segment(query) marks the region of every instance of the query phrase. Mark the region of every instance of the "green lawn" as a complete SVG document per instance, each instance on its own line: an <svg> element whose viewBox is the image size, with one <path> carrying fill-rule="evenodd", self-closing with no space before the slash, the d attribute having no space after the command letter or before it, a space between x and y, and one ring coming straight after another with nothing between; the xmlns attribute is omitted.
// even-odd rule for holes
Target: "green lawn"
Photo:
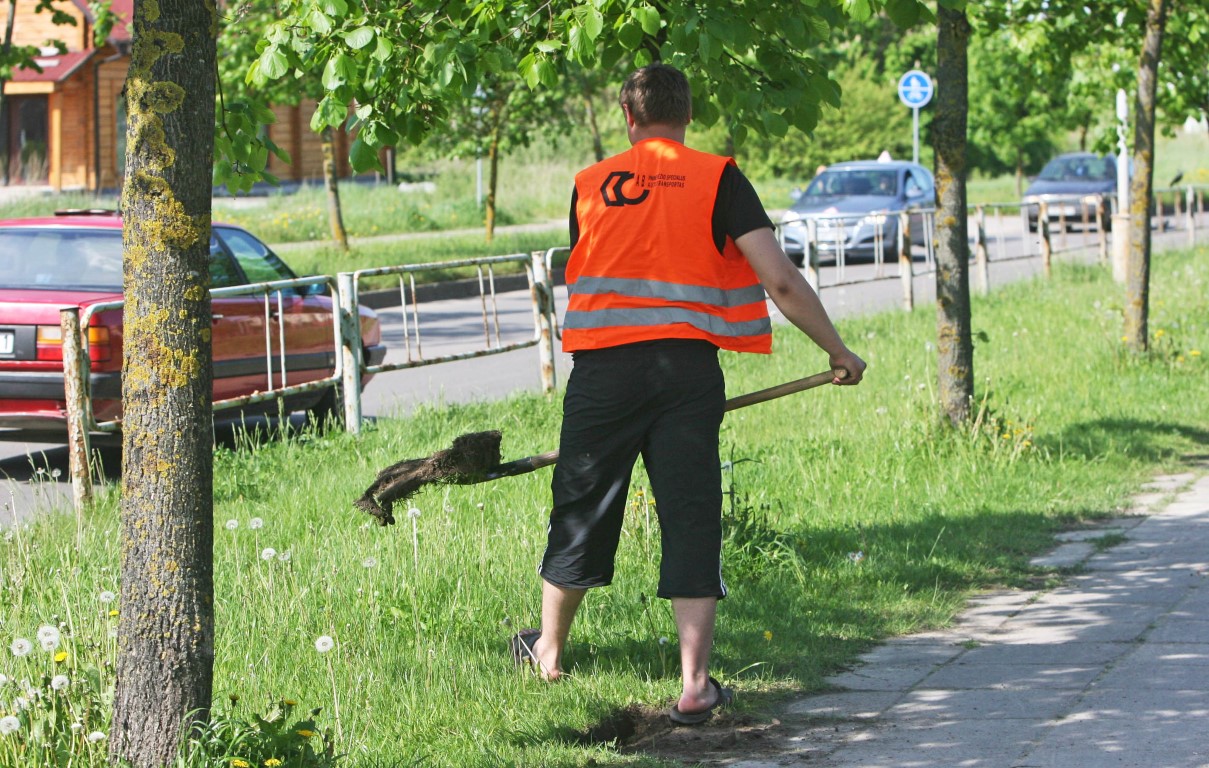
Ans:
<svg viewBox="0 0 1209 768"><path fill-rule="evenodd" d="M818 689L823 678L884 637L944 625L971 592L994 587L1035 587L1057 575L1027 565L1063 529L1122 511L1130 494L1156 473L1175 469L1209 442L1209 331L1208 250L1155 255L1152 298L1153 353L1135 358L1120 343L1123 291L1100 268L1059 265L1052 280L1008 286L974 301L978 420L957 431L941 426L936 414L934 312L892 312L842 323L842 332L871 363L865 383L855 389L826 387L731 413L722 428L728 499L725 571L732 595L721 604L714 673L737 690L737 716L764 721L786 697ZM511 665L505 643L513 631L537 622L539 586L534 569L544 546L550 470L480 485L431 487L398 512L398 526L380 529L351 505L381 467L447 447L458 434L492 428L503 430L505 459L556 448L558 399L523 393L502 401L420 411L408 419L383 419L360 436L308 433L290 440L248 438L215 454L217 610L215 692L219 729L209 763L197 756L189 765L259 765L311 743L320 755L287 765L325 765L320 742L329 737L346 766L661 765L655 758L585 741L583 733L620 713L657 715L678 690L678 656L669 605L653 597L659 536L643 474L637 473L614 586L591 593L572 634L568 681L551 687ZM0 625L5 646L26 637L34 650L0 655L0 707L12 711L23 680L42 694L17 715L19 731L0 739L0 766L40 765L37 746L54 743L71 766L103 766L104 742L89 743L83 734L108 731L117 606L107 593L118 593L118 502L111 490L87 516L79 547L71 518L54 516L6 533L0 543ZM799 335L778 327L774 356L724 356L731 395L758 389L825 369L827 360ZM60 626L62 661L37 646L42 625ZM256 732L240 725L275 711L278 717ZM71 680L62 691L51 690L56 674ZM333 638L330 652L316 650L321 637Z"/></svg>

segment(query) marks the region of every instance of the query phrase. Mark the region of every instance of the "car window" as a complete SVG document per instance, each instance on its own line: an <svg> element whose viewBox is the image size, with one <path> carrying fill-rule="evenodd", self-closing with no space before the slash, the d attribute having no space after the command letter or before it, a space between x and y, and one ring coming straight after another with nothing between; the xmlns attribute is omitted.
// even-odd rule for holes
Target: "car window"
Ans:
<svg viewBox="0 0 1209 768"><path fill-rule="evenodd" d="M907 196L913 198L922 196L925 191L924 187L911 172L907 172L905 179L905 191Z"/></svg>
<svg viewBox="0 0 1209 768"><path fill-rule="evenodd" d="M230 251L238 263L248 282L253 283L267 282L279 280L293 279L295 275L281 260L262 243L251 235L243 231L229 228L215 228L217 235Z"/></svg>
<svg viewBox="0 0 1209 768"><path fill-rule="evenodd" d="M857 196L894 196L898 195L896 172L890 169L867 168L869 169L845 169L825 171L813 180L798 201L804 206L812 206L820 197Z"/></svg>
<svg viewBox="0 0 1209 768"><path fill-rule="evenodd" d="M212 233L210 241L209 267L210 283L210 288L218 288L239 285L245 282L243 278L231 257L219 242L216 236Z"/></svg>
<svg viewBox="0 0 1209 768"><path fill-rule="evenodd" d="M23 228L0 229L0 271L3 287L15 288L102 290L120 292L122 288L122 237L120 229Z"/></svg>
<svg viewBox="0 0 1209 768"><path fill-rule="evenodd" d="M1092 156L1060 156L1047 163L1038 178L1047 181L1080 181L1095 182L1110 181L1115 179L1115 163L1112 158Z"/></svg>

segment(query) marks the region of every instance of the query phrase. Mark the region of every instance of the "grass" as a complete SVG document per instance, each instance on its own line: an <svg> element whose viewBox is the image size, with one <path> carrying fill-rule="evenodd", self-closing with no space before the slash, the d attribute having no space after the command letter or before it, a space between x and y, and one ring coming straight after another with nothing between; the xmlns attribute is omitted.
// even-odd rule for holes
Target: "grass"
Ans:
<svg viewBox="0 0 1209 768"><path fill-rule="evenodd" d="M714 673L736 689L742 716L765 719L786 696L820 688L823 678L884 637L943 625L973 591L1000 586L1026 587L1051 576L1027 564L1062 529L1121 512L1130 494L1157 472L1173 470L1209 443L1209 367L1201 353L1209 347L1208 249L1155 255L1151 354L1134 358L1120 343L1122 291L1100 268L1058 265L1052 280L1013 285L973 302L976 332L977 420L958 431L939 426L935 410L934 318L930 310L888 313L841 323L844 335L871 362L865 383L854 389L825 388L734 412L723 426L727 515L726 575L732 594L721 604ZM654 597L659 543L644 475L636 473L614 586L591 593L573 631L568 682L551 687L511 665L504 647L510 634L537 621L539 590L534 568L544 546L549 471L473 486L434 487L413 500L416 514L398 510L399 526L380 530L350 506L379 469L401 459L428 455L464 432L501 428L506 459L554 448L560 416L558 400L518 393L507 400L419 411L407 419L383 419L359 437L311 432L290 440L246 438L216 453L216 708L222 725L277 711L274 728L299 720L317 748L328 738L350 766L662 765L656 758L585 742L581 735L628 707L664 707L678 689L678 658L670 608ZM88 516L80 544L69 518L49 517L7 532L0 546L0 622L6 644L48 625L61 626L63 661L36 647L26 657L0 653L0 707L10 707L23 680L43 691L14 736L0 738L0 766L30 765L30 719L60 724L76 766L102 766L104 751L81 734L107 731L115 623L105 592L118 592L118 498L110 491ZM730 394L754 390L824 368L827 361L799 335L779 327L772 357L724 355ZM271 755L247 739L227 755L259 765ZM73 681L60 693L48 688L57 673ZM335 641L327 654L315 648L321 636ZM318 757L286 765L327 765Z"/></svg>

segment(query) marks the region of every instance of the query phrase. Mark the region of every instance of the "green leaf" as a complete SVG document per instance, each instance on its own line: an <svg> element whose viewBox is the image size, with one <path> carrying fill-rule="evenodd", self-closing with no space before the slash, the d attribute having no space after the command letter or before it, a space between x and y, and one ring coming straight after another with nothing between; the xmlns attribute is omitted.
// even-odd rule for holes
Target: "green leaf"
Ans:
<svg viewBox="0 0 1209 768"><path fill-rule="evenodd" d="M375 40L377 36L375 28L370 26L362 26L344 33L343 38L350 48L355 50L359 50L365 47Z"/></svg>
<svg viewBox="0 0 1209 768"><path fill-rule="evenodd" d="M330 18L316 7L306 17L305 23L316 33L320 36L326 36L332 31L332 22Z"/></svg>
<svg viewBox="0 0 1209 768"><path fill-rule="evenodd" d="M351 62L345 54L341 53L328 60L324 68L321 81L325 89L333 91L350 81L346 74L351 67Z"/></svg>
<svg viewBox="0 0 1209 768"><path fill-rule="evenodd" d="M762 119L764 129L768 135L777 138L783 137L787 134L789 126L788 122L781 114L773 112L765 112Z"/></svg>
<svg viewBox="0 0 1209 768"><path fill-rule="evenodd" d="M872 15L872 9L869 0L844 0L843 7L846 14L857 21L867 21Z"/></svg>
<svg viewBox="0 0 1209 768"><path fill-rule="evenodd" d="M351 143L349 159L353 170L358 173L381 168L377 150L370 146L359 137Z"/></svg>
<svg viewBox="0 0 1209 768"><path fill-rule="evenodd" d="M377 61L385 61L389 59L393 51L393 44L386 35L378 35L376 38L376 46L374 52L371 54L373 59Z"/></svg>
<svg viewBox="0 0 1209 768"><path fill-rule="evenodd" d="M662 25L660 15L658 10L650 6L640 6L631 11L632 17L640 24L643 31L647 34L652 36L658 33Z"/></svg>
<svg viewBox="0 0 1209 768"><path fill-rule="evenodd" d="M339 127L343 122L347 113L347 104L336 98L332 94L328 94L317 105L310 122L311 131L319 132L326 127Z"/></svg>
<svg viewBox="0 0 1209 768"><path fill-rule="evenodd" d="M572 27L569 32L570 46L574 60L581 62L590 61L595 52L595 40L589 36L582 27Z"/></svg>
<svg viewBox="0 0 1209 768"><path fill-rule="evenodd" d="M261 55L258 60L259 64L259 74L264 80L258 85L262 85L266 82L279 79L285 75L288 70L288 59L285 53L278 47L271 44Z"/></svg>
<svg viewBox="0 0 1209 768"><path fill-rule="evenodd" d="M620 27L617 33L617 37L622 47L628 50L635 50L641 45L643 38L643 30L638 24L627 22Z"/></svg>
<svg viewBox="0 0 1209 768"><path fill-rule="evenodd" d="M904 29L914 26L921 18L921 7L917 0L887 0L885 10L887 15L897 27Z"/></svg>
<svg viewBox="0 0 1209 768"><path fill-rule="evenodd" d="M600 36L604 28L604 17L596 8L589 6L579 6L574 9L573 14L575 24L572 29L576 26L582 29L587 38L593 41Z"/></svg>
<svg viewBox="0 0 1209 768"><path fill-rule="evenodd" d="M320 0L318 7L329 16L340 18L344 17L348 11L348 6L345 0Z"/></svg>
<svg viewBox="0 0 1209 768"><path fill-rule="evenodd" d="M531 90L536 88L540 81L540 73L538 67L537 57L534 53L530 53L522 58L518 66L518 72Z"/></svg>

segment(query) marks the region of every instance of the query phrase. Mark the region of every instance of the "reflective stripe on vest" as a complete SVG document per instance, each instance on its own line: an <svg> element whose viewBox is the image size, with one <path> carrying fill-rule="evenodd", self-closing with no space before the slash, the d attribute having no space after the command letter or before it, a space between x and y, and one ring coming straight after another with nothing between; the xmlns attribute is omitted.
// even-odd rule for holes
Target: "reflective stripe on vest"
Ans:
<svg viewBox="0 0 1209 768"><path fill-rule="evenodd" d="M583 277L574 284L574 294L590 294L613 293L626 296L646 298L658 298L670 301L699 303L720 307L737 307L765 300L765 291L759 284L737 289L725 289L648 280L598 277Z"/></svg>

